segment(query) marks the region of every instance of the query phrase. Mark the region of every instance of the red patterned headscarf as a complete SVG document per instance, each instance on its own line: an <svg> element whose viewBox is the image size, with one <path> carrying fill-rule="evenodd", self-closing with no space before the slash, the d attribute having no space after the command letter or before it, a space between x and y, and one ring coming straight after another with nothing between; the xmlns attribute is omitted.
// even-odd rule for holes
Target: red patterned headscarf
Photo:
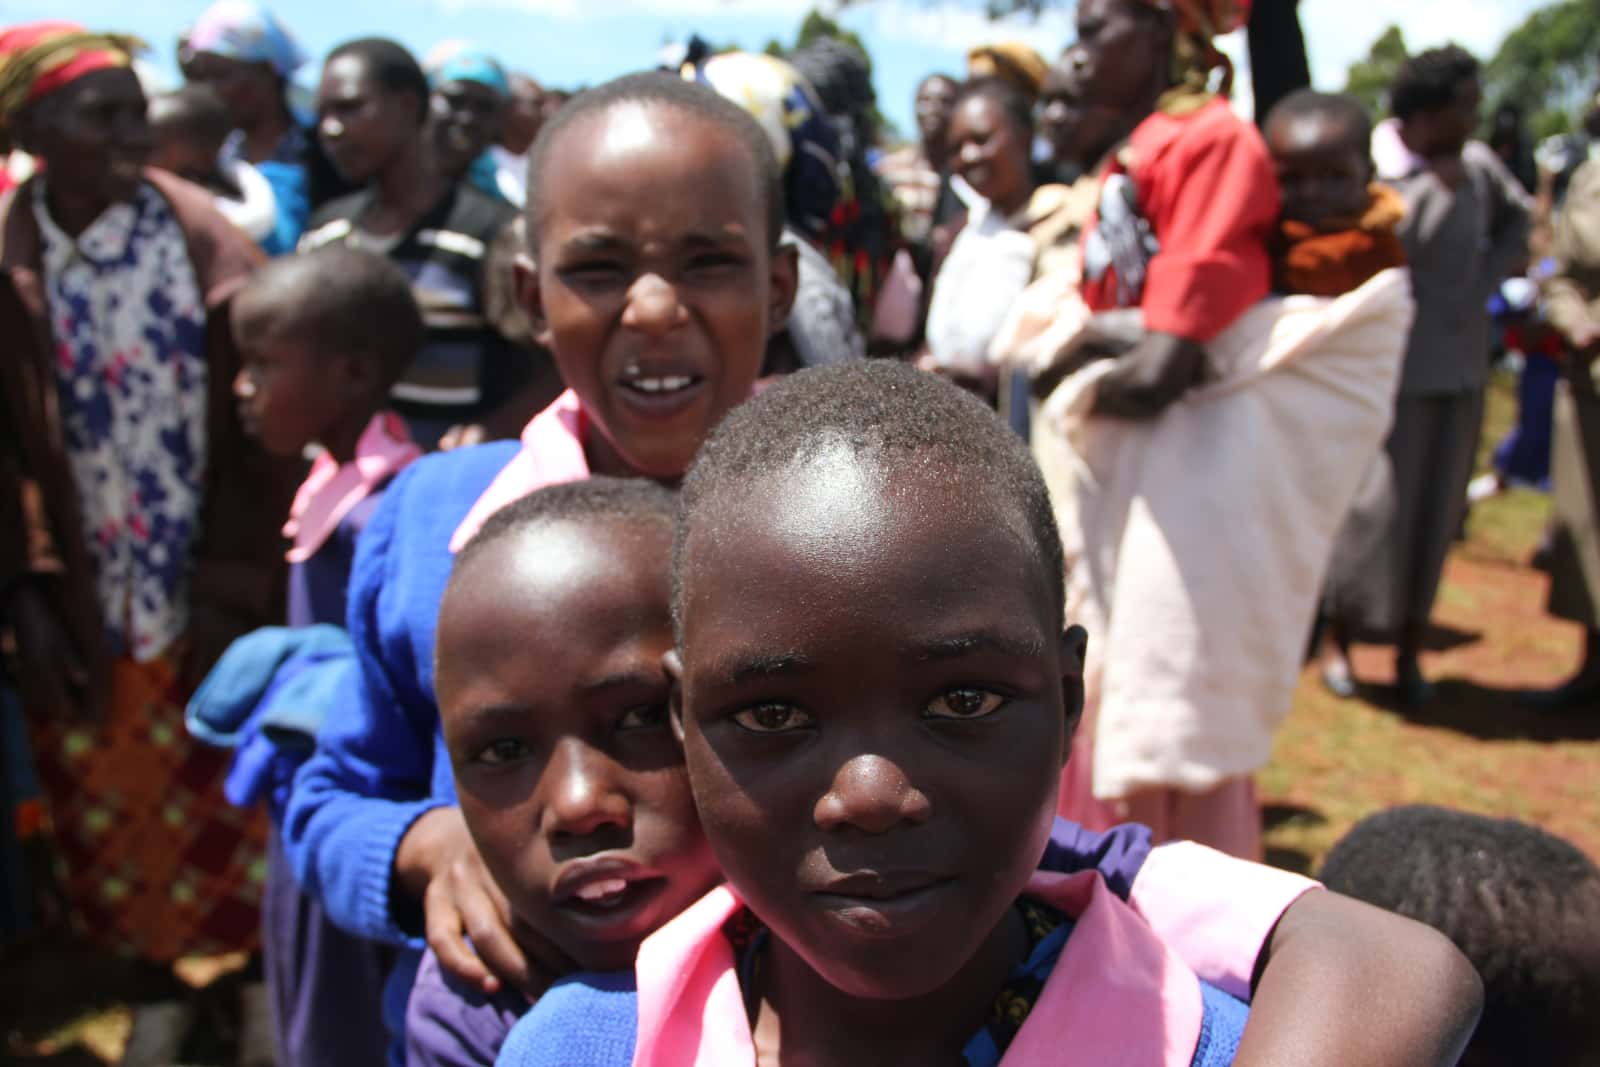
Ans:
<svg viewBox="0 0 1600 1067"><path fill-rule="evenodd" d="M1214 45L1214 38L1238 30L1248 22L1252 0L1141 0L1152 7L1173 14L1176 26L1172 64L1172 87L1158 103L1157 110L1180 115L1195 110L1217 96L1212 87L1214 72L1222 72L1217 88L1224 97L1231 92L1233 77L1232 62Z"/></svg>
<svg viewBox="0 0 1600 1067"><path fill-rule="evenodd" d="M144 46L137 39L129 36L91 32L74 23L62 21L39 21L0 29L0 126L7 125L23 107L87 74L103 69L130 67L133 53Z"/></svg>
<svg viewBox="0 0 1600 1067"><path fill-rule="evenodd" d="M1176 14L1178 30L1182 33L1211 38L1233 32L1248 22L1252 0L1144 0L1159 9L1172 11Z"/></svg>

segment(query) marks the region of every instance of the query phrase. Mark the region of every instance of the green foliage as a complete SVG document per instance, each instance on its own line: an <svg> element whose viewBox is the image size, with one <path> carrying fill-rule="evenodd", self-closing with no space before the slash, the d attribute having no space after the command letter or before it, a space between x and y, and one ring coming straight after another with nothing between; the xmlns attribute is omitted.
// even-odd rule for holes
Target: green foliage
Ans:
<svg viewBox="0 0 1600 1067"><path fill-rule="evenodd" d="M1360 100L1372 115L1379 117L1386 112L1388 89L1399 70L1410 56L1401 29L1396 25L1391 25L1374 42L1365 58L1350 65L1344 91Z"/></svg>
<svg viewBox="0 0 1600 1067"><path fill-rule="evenodd" d="M798 49L823 38L831 38L852 45L867 57L869 71L871 67L871 57L863 39L817 9L811 9L803 19L797 32L794 48Z"/></svg>
<svg viewBox="0 0 1600 1067"><path fill-rule="evenodd" d="M1537 10L1507 36L1484 70L1485 95L1492 107L1507 104L1519 107L1537 137L1571 127L1573 118L1582 113L1600 78L1600 0L1560 0Z"/></svg>

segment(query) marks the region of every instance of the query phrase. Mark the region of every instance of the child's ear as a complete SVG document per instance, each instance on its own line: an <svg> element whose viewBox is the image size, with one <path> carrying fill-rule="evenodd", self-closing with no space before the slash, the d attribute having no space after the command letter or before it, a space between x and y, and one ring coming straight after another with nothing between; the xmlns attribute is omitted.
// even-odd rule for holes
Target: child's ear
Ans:
<svg viewBox="0 0 1600 1067"><path fill-rule="evenodd" d="M681 747L684 740L684 731L682 713L682 663L678 650L674 649L663 654L662 665L670 680L669 714L672 731Z"/></svg>
<svg viewBox="0 0 1600 1067"><path fill-rule="evenodd" d="M523 310L533 328L535 341L548 350L552 348L552 340L544 314L538 268L530 255L520 251L515 257L512 264L514 289L518 303Z"/></svg>
<svg viewBox="0 0 1600 1067"><path fill-rule="evenodd" d="M1061 682L1063 693L1063 705L1066 722L1060 763L1064 767L1071 753L1072 741L1083 711L1085 698L1084 675L1088 638L1086 630L1080 625L1068 625L1060 637Z"/></svg>
<svg viewBox="0 0 1600 1067"><path fill-rule="evenodd" d="M785 328L797 293L799 268L798 249L786 242L774 250L771 260L769 287L769 334L775 334Z"/></svg>

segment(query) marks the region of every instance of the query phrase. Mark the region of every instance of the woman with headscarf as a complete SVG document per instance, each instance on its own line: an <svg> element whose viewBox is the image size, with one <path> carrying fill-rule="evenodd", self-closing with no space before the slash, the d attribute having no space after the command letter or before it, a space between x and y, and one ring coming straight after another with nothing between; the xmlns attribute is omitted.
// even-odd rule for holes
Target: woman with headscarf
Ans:
<svg viewBox="0 0 1600 1067"><path fill-rule="evenodd" d="M232 638L278 617L285 597L279 528L300 471L270 460L244 435L230 391L240 361L228 329L228 300L261 258L252 242L217 213L207 192L144 164L152 145L143 91L130 66L134 40L57 21L0 30L0 125L43 165L39 173L0 200L0 330L8 340L0 380L0 618L15 648L14 674L31 721L36 758L73 916L84 935L109 950L138 957L150 968L144 992L167 1008L136 1013L133 1046L153 1062L174 1063L182 1025L151 1031L151 1020L183 1021L187 992L169 973L177 957L252 949L258 940L262 819L228 805L220 788L228 756L191 739L183 726L186 697Z"/></svg>
<svg viewBox="0 0 1600 1067"><path fill-rule="evenodd" d="M310 129L309 115L301 116L291 104L292 79L309 58L282 22L254 0L219 0L199 16L180 47L180 65L187 80L209 84L225 102L237 129L224 147L224 157L238 158L261 169L280 197L307 203L307 212L351 190L321 152Z"/></svg>
<svg viewBox="0 0 1600 1067"><path fill-rule="evenodd" d="M858 322L864 326L870 322L893 252L893 228L887 194L866 157L877 138L874 117L875 99L869 58L857 47L837 38L822 37L792 52L787 60L812 87L837 135L843 182L840 196L830 213L823 246L855 304Z"/></svg>
<svg viewBox="0 0 1600 1067"><path fill-rule="evenodd" d="M850 214L849 171L841 162L839 137L814 89L789 62L764 54L736 52L712 55L680 68L683 78L709 86L750 113L767 135L782 170L785 216L783 241L799 251L799 288L786 326L770 341L763 373L768 375L865 356L865 344L848 280L848 255L842 263L835 240L837 219Z"/></svg>
<svg viewBox="0 0 1600 1067"><path fill-rule="evenodd" d="M1064 152L1089 170L1092 208L1082 241L1082 279L1074 279L1089 312L1138 309L1144 332L1101 372L1088 415L1118 441L1136 444L1166 425L1163 413L1208 374L1206 346L1269 293L1271 271L1265 243L1277 219L1279 198L1274 169L1258 131L1234 115L1224 96L1230 71L1211 39L1242 24L1249 5L1233 0L1080 0L1077 39L1051 76L1051 107L1066 114ZM1259 851L1260 820L1250 777L1211 761L1202 773L1192 771L1191 749L1203 747L1189 737L1177 737L1161 752L1145 749L1137 777L1106 757L1128 749L1128 718L1150 713L1201 724L1213 746L1224 731L1216 704L1240 694L1211 692L1198 669L1174 670L1115 686L1104 680L1110 665L1127 661L1130 651L1104 635L1090 646L1090 705L1063 785L1063 814L1093 825L1129 818L1151 825L1159 840L1185 837L1252 859ZM1118 528L1088 530L1066 523L1066 534L1084 541L1072 584L1106 635L1128 628L1130 608L1117 593L1133 574L1159 569L1171 553L1129 559ZM1062 473L1058 509L1087 515L1098 498L1079 478ZM1182 516L1155 514L1167 537L1190 545L1196 533L1181 528ZM1047 394L1069 367L1043 367L1036 390ZM1262 664L1233 667L1238 679L1254 678ZM1211 571L1227 572L1227 556Z"/></svg>
<svg viewBox="0 0 1600 1067"><path fill-rule="evenodd" d="M1092 312L1138 306L1144 315L1146 339L1118 359L1118 368L1101 383L1096 407L1099 414L1138 419L1154 417L1204 377L1204 345L1270 291L1270 270L1265 241L1277 219L1279 200L1274 168L1258 131L1233 113L1226 98L1232 70L1212 38L1239 28L1248 16L1249 0L1083 0L1078 9L1079 40L1063 56L1065 95L1078 107L1074 156L1099 170L1101 181L1097 211L1084 240L1084 298Z"/></svg>

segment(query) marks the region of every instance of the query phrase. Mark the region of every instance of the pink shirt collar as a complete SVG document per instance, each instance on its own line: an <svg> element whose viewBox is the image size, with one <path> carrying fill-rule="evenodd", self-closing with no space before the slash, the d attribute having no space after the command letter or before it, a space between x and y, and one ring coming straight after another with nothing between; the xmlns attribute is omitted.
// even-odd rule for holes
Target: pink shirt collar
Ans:
<svg viewBox="0 0 1600 1067"><path fill-rule="evenodd" d="M1060 1062L1061 1048L1070 1047L1081 1062L1137 1063L1160 1067L1188 1067L1198 1043L1203 1011L1198 978L1093 871L1069 875L1040 872L1032 878L1024 892L1059 908L1077 923L1035 1007L1001 1061L1007 1067L1039 1067ZM754 1048L731 947L720 931L741 904L726 886L716 889L647 939L638 957L639 1028L634 1067L737 1067L755 1064Z"/></svg>
<svg viewBox="0 0 1600 1067"><path fill-rule="evenodd" d="M480 497L455 532L450 543L451 552L459 552L491 515L518 499L545 486L587 478L590 472L583 445L587 432L587 421L575 392L567 390L527 424L521 436L521 448Z"/></svg>
<svg viewBox="0 0 1600 1067"><path fill-rule="evenodd" d="M325 543L352 509L423 453L410 439L402 420L392 412L380 412L373 417L358 439L354 461L341 465L325 452L316 459L308 476L296 494L282 534L293 542L286 556L291 563L304 563Z"/></svg>

